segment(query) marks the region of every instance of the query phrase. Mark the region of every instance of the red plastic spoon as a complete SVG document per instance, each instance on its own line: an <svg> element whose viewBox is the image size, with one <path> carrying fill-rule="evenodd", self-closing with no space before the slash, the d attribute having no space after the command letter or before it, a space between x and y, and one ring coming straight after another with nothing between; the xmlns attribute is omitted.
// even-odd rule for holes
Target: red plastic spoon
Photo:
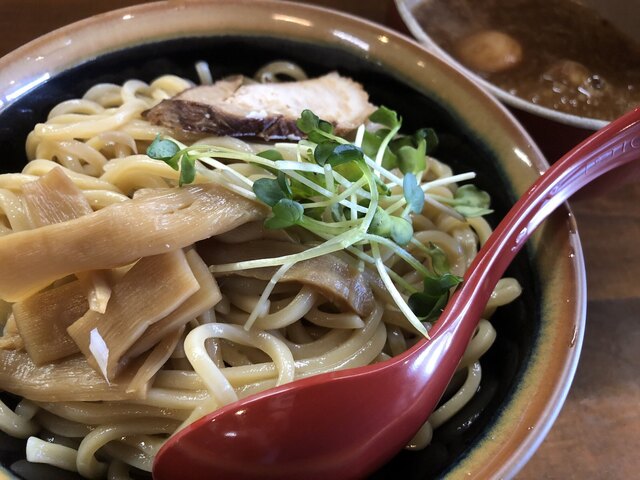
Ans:
<svg viewBox="0 0 640 480"><path fill-rule="evenodd" d="M225 478L242 479L334 479L361 478L378 468L402 448L434 409L456 369L494 287L514 257L537 226L572 194L599 176L640 156L640 107L602 129L568 153L535 182L504 218L476 257L465 277L462 285L453 296L431 333L431 340L424 340L405 353L388 361L365 367L325 374L297 381L236 402L210 414L174 435L159 452L155 460L153 471L155 480Z"/></svg>

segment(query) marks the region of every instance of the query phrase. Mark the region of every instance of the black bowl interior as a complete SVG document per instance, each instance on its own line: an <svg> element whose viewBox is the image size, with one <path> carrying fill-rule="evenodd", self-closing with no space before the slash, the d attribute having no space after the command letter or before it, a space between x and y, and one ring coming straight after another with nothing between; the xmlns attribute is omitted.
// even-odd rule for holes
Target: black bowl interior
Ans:
<svg viewBox="0 0 640 480"><path fill-rule="evenodd" d="M215 79L234 73L251 75L264 64L272 60L287 59L298 63L312 76L336 70L361 82L369 92L373 103L386 105L400 113L404 120L403 132L432 126L439 134L440 144L434 156L451 165L456 173L474 169L478 174L475 184L491 193L494 212L489 219L494 226L512 204L515 196L492 151L469 130L465 128L457 115L447 110L438 98L413 89L387 69L352 53L329 46L314 45L278 38L222 36L171 40L139 46L100 56L52 78L0 111L0 149L3 153L2 173L20 171L26 162L25 139L36 123L45 120L49 110L63 100L80 97L91 85L102 82L120 83L132 78L150 81L163 74L171 73L197 80L194 65L199 60L208 61ZM493 347L482 359L483 376L479 392L468 406L435 432L432 444L421 452L403 451L371 477L377 479L409 478L424 479L445 475L465 454L482 440L483 434L506 406L524 370L538 334L540 323L540 294L534 265L525 247L506 274L516 277L524 287L522 297L511 305L501 308L492 319L499 336ZM1 435L0 440L0 463L21 478L79 478L73 474L52 467L27 463L24 459L24 441ZM15 399L3 392L2 397L9 404L15 404Z"/></svg>

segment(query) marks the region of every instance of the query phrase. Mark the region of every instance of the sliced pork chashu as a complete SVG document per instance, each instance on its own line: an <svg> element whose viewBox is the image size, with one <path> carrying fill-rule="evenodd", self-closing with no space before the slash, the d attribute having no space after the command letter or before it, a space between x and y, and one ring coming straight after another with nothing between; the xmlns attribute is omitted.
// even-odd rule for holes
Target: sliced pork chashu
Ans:
<svg viewBox="0 0 640 480"><path fill-rule="evenodd" d="M368 94L359 83L333 72L318 78L300 81L263 84L243 84L245 78L238 76L218 81L212 85L200 86L189 89L170 99L165 100L145 113L148 120L175 130L233 136L255 136L267 139L299 139L303 135L294 124L303 110L309 109L321 118L332 123L338 135L344 135L354 130L367 119L375 108L368 100Z"/></svg>

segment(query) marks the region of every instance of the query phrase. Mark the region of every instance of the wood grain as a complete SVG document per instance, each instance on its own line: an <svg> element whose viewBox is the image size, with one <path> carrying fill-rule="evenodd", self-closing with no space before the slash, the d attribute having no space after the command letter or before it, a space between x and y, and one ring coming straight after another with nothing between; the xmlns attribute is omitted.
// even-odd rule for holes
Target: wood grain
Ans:
<svg viewBox="0 0 640 480"><path fill-rule="evenodd" d="M640 255L638 251L638 242L640 238L640 184L634 183L597 196L572 203L584 250L588 289L587 324L582 354L575 379L562 411L543 444L518 476L519 480L560 479L564 480L601 479L631 479L640 477L640 456L637 451L640 434L640 284Z"/></svg>
<svg viewBox="0 0 640 480"><path fill-rule="evenodd" d="M580 366L565 406L546 440L518 476L519 480L562 479L623 479L640 478L640 455L636 452L640 438L640 281L640 183L636 182L613 192L572 203L583 243L588 279L588 324ZM97 13L141 2L130 0L0 0L0 56L37 36L71 22ZM403 29L391 0L364 2L357 0L321 0L308 2L334 7Z"/></svg>

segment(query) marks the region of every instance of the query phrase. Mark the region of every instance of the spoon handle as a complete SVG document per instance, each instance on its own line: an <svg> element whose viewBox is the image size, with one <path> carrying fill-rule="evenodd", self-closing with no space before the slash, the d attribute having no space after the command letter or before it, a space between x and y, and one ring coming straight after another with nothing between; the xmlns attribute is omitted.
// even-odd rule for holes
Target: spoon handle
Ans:
<svg viewBox="0 0 640 480"><path fill-rule="evenodd" d="M515 256L542 221L579 189L611 170L640 157L640 106L611 123L567 153L547 170L526 192L503 219L475 258L466 274L461 288L455 293L432 331L432 337L459 329L465 330L467 334L459 334L465 347L473 332L495 286Z"/></svg>

